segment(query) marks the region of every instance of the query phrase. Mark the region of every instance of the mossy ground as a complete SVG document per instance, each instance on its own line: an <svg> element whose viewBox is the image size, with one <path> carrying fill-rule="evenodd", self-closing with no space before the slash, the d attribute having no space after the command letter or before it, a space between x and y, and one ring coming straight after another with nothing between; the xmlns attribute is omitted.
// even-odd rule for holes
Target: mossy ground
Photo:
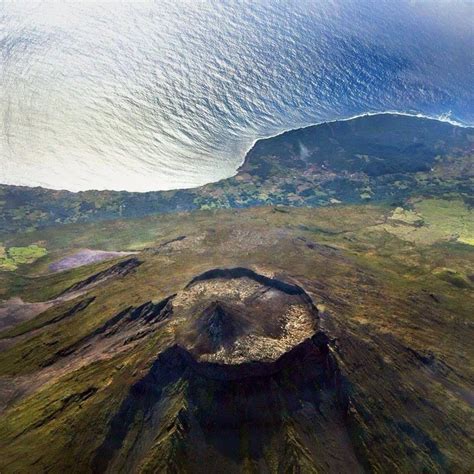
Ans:
<svg viewBox="0 0 474 474"><path fill-rule="evenodd" d="M12 247L6 248L0 245L0 271L13 271L17 269L19 265L30 264L34 262L47 254L46 249L36 244L32 244L25 247Z"/></svg>
<svg viewBox="0 0 474 474"><path fill-rule="evenodd" d="M407 208L397 207L389 217L389 221L380 228L396 235L401 239L415 242L423 245L446 241L453 241L472 246L474 242L474 212L464 201L457 199L412 199L407 204Z"/></svg>

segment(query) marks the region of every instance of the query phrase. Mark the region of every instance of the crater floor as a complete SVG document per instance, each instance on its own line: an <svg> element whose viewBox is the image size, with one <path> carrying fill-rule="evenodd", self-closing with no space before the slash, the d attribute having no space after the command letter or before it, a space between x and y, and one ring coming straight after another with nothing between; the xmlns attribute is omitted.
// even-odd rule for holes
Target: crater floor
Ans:
<svg viewBox="0 0 474 474"><path fill-rule="evenodd" d="M177 294L173 300L173 312L176 317L185 320L177 334L177 343L185 349L199 362L208 362L223 365L234 365L257 362L274 362L284 354L315 334L318 324L318 313L310 298L301 287L266 277L244 268L210 271L196 278L182 291Z"/></svg>

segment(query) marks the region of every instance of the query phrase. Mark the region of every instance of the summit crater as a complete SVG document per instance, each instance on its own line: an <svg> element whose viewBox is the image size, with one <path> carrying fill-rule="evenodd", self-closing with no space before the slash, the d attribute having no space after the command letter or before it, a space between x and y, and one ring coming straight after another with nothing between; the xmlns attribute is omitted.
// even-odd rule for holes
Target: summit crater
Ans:
<svg viewBox="0 0 474 474"><path fill-rule="evenodd" d="M195 362L229 366L242 366L246 364L273 364L286 353L314 335L318 328L318 312L309 295L299 286L259 274L247 268L213 269L192 280L183 291L179 292L172 301L174 316L184 322L177 333L177 344L189 352Z"/></svg>

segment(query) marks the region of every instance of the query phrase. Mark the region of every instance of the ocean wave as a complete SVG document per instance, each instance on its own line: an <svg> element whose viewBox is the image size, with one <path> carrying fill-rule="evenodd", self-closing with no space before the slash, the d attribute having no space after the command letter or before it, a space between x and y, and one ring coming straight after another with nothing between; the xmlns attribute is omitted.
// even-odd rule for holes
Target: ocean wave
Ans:
<svg viewBox="0 0 474 474"><path fill-rule="evenodd" d="M1 91L2 134L0 138L0 182L70 190L109 189L144 191L194 187L234 175L255 140L312 124L364 114L391 111L438 118L466 126L474 122L470 66L473 58L469 46L473 38L463 6L450 5L450 15L433 16L422 6L411 2L333 1L320 4L304 0L286 2L166 1L157 3L117 4L112 10L103 4L58 4L54 2L4 4L0 13L0 43L2 48Z"/></svg>

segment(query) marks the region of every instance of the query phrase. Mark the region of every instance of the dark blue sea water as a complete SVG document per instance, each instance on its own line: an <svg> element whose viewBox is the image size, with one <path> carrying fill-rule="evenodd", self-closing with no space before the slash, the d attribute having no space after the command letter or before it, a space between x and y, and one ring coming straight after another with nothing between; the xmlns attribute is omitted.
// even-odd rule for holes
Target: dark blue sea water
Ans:
<svg viewBox="0 0 474 474"><path fill-rule="evenodd" d="M96 2L0 2L1 91L0 182L75 190L90 189L124 189L141 191L195 186L233 175L255 139L295 127L370 112L389 110L439 116L469 124L474 124L473 89L474 3L461 1L275 0L233 1L165 0L153 2L114 3Z"/></svg>

